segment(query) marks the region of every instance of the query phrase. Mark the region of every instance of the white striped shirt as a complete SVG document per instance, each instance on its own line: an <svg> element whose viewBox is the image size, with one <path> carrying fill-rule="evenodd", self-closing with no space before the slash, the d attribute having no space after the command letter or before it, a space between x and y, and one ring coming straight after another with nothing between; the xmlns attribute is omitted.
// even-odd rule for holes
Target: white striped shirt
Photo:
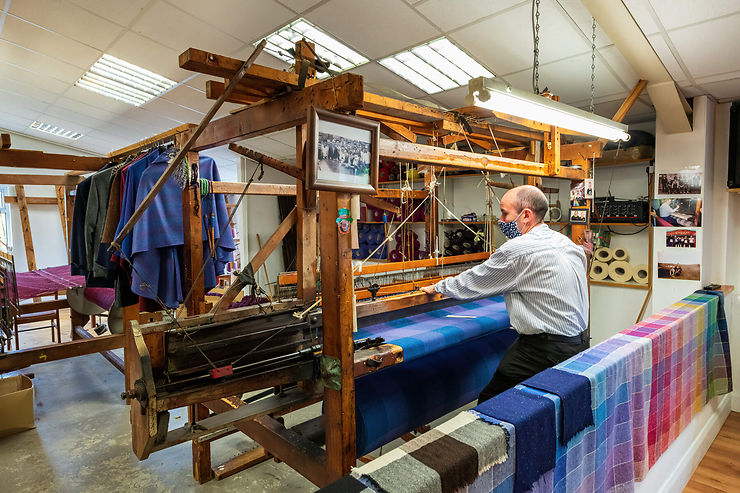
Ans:
<svg viewBox="0 0 740 493"><path fill-rule="evenodd" d="M503 294L512 327L522 334L547 333L574 337L584 331L588 321L589 303L586 270L587 261L582 247L575 244L567 237L542 224L523 235L507 241L483 263L467 270L454 277L447 278L434 285L437 291L449 297L459 299L471 299Z"/></svg>

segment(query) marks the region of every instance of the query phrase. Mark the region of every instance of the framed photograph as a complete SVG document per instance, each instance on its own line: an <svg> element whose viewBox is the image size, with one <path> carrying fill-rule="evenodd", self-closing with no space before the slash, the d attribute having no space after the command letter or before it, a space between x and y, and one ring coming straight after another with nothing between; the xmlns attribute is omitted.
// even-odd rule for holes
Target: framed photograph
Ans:
<svg viewBox="0 0 740 493"><path fill-rule="evenodd" d="M700 280L701 269L699 256L692 251L681 251L673 250L670 252L658 252L657 259L658 279L681 280L691 280L696 281Z"/></svg>
<svg viewBox="0 0 740 493"><path fill-rule="evenodd" d="M589 207L570 207L570 217L569 222L572 224L588 224L589 218Z"/></svg>
<svg viewBox="0 0 740 493"><path fill-rule="evenodd" d="M361 194L377 194L379 155L379 123L357 117L340 114L312 107L308 109L306 158L307 189L323 190Z"/></svg>
<svg viewBox="0 0 740 493"><path fill-rule="evenodd" d="M658 191L657 195L661 196L672 195L700 195L702 190L703 177L703 173L692 171L681 171L683 172L661 173L658 174Z"/></svg>
<svg viewBox="0 0 740 493"><path fill-rule="evenodd" d="M700 227L702 224L702 200L697 198L672 198L653 199L651 206L651 222L653 227Z"/></svg>

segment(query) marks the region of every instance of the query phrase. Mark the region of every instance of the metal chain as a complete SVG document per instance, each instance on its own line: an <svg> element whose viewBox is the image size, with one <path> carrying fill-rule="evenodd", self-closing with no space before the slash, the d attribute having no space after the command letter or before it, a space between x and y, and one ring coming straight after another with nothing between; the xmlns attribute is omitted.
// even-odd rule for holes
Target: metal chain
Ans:
<svg viewBox="0 0 740 493"><path fill-rule="evenodd" d="M590 112L594 113L595 109L594 106L595 84L595 71L596 33L596 24L595 19L596 18L592 17L592 34L591 57L591 89L590 108Z"/></svg>
<svg viewBox="0 0 740 493"><path fill-rule="evenodd" d="M540 15L539 8L541 0L533 0L532 7L533 38L533 72L532 79L533 91L538 94L540 93L539 86L539 19Z"/></svg>

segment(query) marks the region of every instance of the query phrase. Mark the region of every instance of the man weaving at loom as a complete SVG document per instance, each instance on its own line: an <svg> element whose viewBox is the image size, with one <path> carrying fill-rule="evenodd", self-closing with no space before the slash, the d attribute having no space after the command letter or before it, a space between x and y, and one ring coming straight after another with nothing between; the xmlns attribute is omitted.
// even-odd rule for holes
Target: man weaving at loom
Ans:
<svg viewBox="0 0 740 493"><path fill-rule="evenodd" d="M582 247L575 244L567 237L551 229L542 221L549 206L545 194L534 186L525 185L509 190L500 201L501 214L499 225L508 240L482 264L422 289L429 294L437 292L456 299L472 299L503 294L512 327L519 333L519 337L502 359L492 379L479 395L479 403L488 400L534 375L563 361L589 347L585 331L587 325L589 304L586 271L586 258Z"/></svg>

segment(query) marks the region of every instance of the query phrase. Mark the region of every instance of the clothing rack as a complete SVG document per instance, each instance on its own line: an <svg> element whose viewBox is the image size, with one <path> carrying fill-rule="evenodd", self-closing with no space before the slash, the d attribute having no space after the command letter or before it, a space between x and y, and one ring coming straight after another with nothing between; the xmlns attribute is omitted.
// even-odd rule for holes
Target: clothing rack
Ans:
<svg viewBox="0 0 740 493"><path fill-rule="evenodd" d="M123 158L143 150L167 143L174 142L177 136L189 131L198 126L191 123L187 123L158 134L117 150L108 153L107 157L111 159Z"/></svg>

